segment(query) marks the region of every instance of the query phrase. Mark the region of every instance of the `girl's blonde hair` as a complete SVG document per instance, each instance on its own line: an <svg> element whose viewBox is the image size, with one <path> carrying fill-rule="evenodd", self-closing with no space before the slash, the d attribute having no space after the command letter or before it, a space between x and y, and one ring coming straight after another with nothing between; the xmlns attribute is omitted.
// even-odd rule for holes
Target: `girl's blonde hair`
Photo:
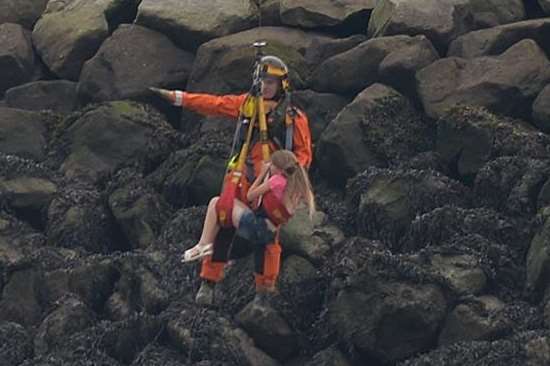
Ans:
<svg viewBox="0 0 550 366"><path fill-rule="evenodd" d="M301 200L307 205L310 217L312 217L315 211L315 203L314 196L308 174L304 168L300 166L294 154L288 150L278 150L272 154L271 159L272 164L281 170L287 179L287 182L284 199L296 206Z"/></svg>

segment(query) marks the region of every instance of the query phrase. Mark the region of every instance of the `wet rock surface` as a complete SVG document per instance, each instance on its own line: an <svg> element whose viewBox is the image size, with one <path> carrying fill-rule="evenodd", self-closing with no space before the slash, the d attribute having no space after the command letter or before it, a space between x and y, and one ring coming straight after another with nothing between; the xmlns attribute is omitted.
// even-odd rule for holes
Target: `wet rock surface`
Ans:
<svg viewBox="0 0 550 366"><path fill-rule="evenodd" d="M371 10L375 7L376 1L350 1L339 3L332 3L329 1L311 1L307 0L293 1L282 0L280 7L281 17L284 24L299 26L306 28L317 28L335 26L349 21L353 18L357 21L358 18L366 23Z"/></svg>
<svg viewBox="0 0 550 366"><path fill-rule="evenodd" d="M298 29L290 29L283 27L263 27L259 29L249 30L215 39L205 43L198 49L196 58L187 88L193 91L220 93L234 93L248 91L250 84L250 71L254 62L254 54L250 49L250 45L259 37L266 40L269 44L264 52L279 55L289 67L289 77L294 89L303 89L312 71L323 59L344 51L355 46L362 38L354 38L345 43L332 37L318 33L305 32Z"/></svg>
<svg viewBox="0 0 550 366"><path fill-rule="evenodd" d="M419 357L410 361L406 361L400 364L404 366L421 365L459 365L472 362L476 362L482 365L488 365L496 363L504 363L512 365L542 365L548 360L547 353L548 331L529 331L520 333L512 337L492 342L484 341L461 343L443 348Z"/></svg>
<svg viewBox="0 0 550 366"><path fill-rule="evenodd" d="M517 116L526 116L530 115L529 101L536 97L541 90L549 83L550 74L546 65L549 61L542 49L532 39L525 39L508 48L504 53L497 56L490 56L468 59L450 57L433 63L420 71L416 76L418 83L418 93L427 114L434 118L440 117L453 106L460 105L468 105L481 106L502 114ZM453 76L447 79L439 78L444 74ZM528 60L522 58L529 54ZM521 110L522 106L528 110Z"/></svg>
<svg viewBox="0 0 550 366"><path fill-rule="evenodd" d="M466 188L461 184L433 171L377 169L370 169L351 180L347 186L351 194L349 198L350 210L356 212L356 224L357 232L368 237L384 240L389 243L398 243L409 227L413 219L447 203L463 207L468 205L468 193Z"/></svg>
<svg viewBox="0 0 550 366"><path fill-rule="evenodd" d="M257 7L253 2L234 0L227 1L211 0L204 1L188 0L183 3L173 0L158 2L154 0L145 0L140 2L136 22L149 28L158 30L168 34L185 49L196 49L200 44L209 40L251 28L257 23Z"/></svg>
<svg viewBox="0 0 550 366"><path fill-rule="evenodd" d="M0 150L3 154L12 155L36 161L42 161L46 158L47 138L48 125L56 119L48 115L35 112L21 110L13 108L0 108L0 113L2 113L2 119L0 122L0 132L2 135L2 140L0 143Z"/></svg>
<svg viewBox="0 0 550 366"><path fill-rule="evenodd" d="M150 169L182 142L171 127L160 115L148 110L146 106L130 102L116 101L104 104L98 108L90 109L74 119L66 119L70 125L66 126L65 134L60 138L67 143L67 155L64 160L61 169L67 177L82 177L95 181L121 167L125 164L129 165L133 162L144 169ZM111 133L98 133L107 129Z"/></svg>
<svg viewBox="0 0 550 366"><path fill-rule="evenodd" d="M144 97L150 94L148 87L182 88L185 84L190 73L193 60L192 55L179 49L164 35L137 25L121 25L102 45L94 57L86 62L79 79L78 91L82 99L94 102ZM148 47L143 47L144 43Z"/></svg>
<svg viewBox="0 0 550 366"><path fill-rule="evenodd" d="M60 80L58 81L38 81L25 84L9 89L6 93L6 105L13 108L37 111L44 110L49 110L60 113L69 113L78 108L78 98L76 92L77 84L66 80Z"/></svg>
<svg viewBox="0 0 550 366"><path fill-rule="evenodd" d="M344 185L347 179L371 167L385 167L403 158L431 148L433 143L432 125L417 112L408 99L392 88L378 83L365 89L331 121L322 134L317 147L318 163L320 171L327 180L339 186Z"/></svg>
<svg viewBox="0 0 550 366"><path fill-rule="evenodd" d="M0 3L0 24L5 23L16 23L21 25L30 30L38 18L39 18L46 7L48 0L41 0L37 1L33 0L5 0Z"/></svg>
<svg viewBox="0 0 550 366"><path fill-rule="evenodd" d="M485 164L494 159L509 156L528 157L536 159L545 159L547 155L548 143L548 136L540 133L521 121L507 118L489 112L482 108L475 108L467 107L453 109L437 122L436 146L435 148L442 162L446 165L450 175L454 175L466 183L471 183L480 169L484 168ZM464 148L467 143L468 148Z"/></svg>
<svg viewBox="0 0 550 366"><path fill-rule="evenodd" d="M513 45L523 39L532 39L536 41L539 46L547 52L550 22L546 19L534 19L500 26L468 33L459 37L452 42L449 47L448 56L454 56L464 58L472 58L500 54Z"/></svg>
<svg viewBox="0 0 550 366"><path fill-rule="evenodd" d="M502 2L492 1L464 0L455 1L451 0L420 2L416 1L382 0L377 5L373 12L371 21L369 23L369 35L377 37L398 34L425 34L438 48L443 49L451 41L458 36L470 30L495 26L522 20L525 16L525 10L522 1L514 0L506 1L506 6Z"/></svg>
<svg viewBox="0 0 550 366"><path fill-rule="evenodd" d="M364 42L345 52L336 55L320 64L313 73L311 83L313 88L318 91L331 92L354 95L374 83L379 82L394 85L402 90L411 90L410 84L414 84L414 73L437 60L438 56L430 41L425 36L408 37L410 36L399 36L374 38ZM361 60L361 62L352 62L352 60Z"/></svg>
<svg viewBox="0 0 550 366"><path fill-rule="evenodd" d="M33 76L35 63L33 48L30 33L18 24L7 23L0 25L0 44L1 48L0 55L0 95L3 95L5 91L12 87L22 84L31 80Z"/></svg>

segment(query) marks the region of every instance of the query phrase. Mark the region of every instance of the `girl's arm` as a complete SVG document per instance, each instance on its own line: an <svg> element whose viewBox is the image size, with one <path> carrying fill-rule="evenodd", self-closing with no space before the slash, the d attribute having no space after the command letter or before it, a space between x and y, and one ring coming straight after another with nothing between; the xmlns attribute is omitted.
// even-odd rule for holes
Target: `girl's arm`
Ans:
<svg viewBox="0 0 550 366"><path fill-rule="evenodd" d="M267 192L271 189L268 181L266 179L266 181L262 183L255 187L251 186L249 190L248 189L247 197L248 201L253 201Z"/></svg>
<svg viewBox="0 0 550 366"><path fill-rule="evenodd" d="M269 180L265 179L269 170L270 164L264 164L260 173L253 183L250 187L247 193L247 201L253 201L257 198L265 193L270 190Z"/></svg>

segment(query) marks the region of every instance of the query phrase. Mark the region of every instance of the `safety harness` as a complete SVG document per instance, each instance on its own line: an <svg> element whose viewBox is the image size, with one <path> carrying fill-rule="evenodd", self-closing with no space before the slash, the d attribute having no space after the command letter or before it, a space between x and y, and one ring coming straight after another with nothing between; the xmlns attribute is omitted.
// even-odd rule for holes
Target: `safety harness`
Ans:
<svg viewBox="0 0 550 366"><path fill-rule="evenodd" d="M235 150L240 150L238 154L231 157L228 166L226 177L220 198L217 203L216 209L220 226L226 228L233 227L232 214L234 199L239 198L245 201L248 187L246 177L245 172L253 170L247 166L247 159L249 150L257 141L253 140L257 114L265 116L264 106L257 96L248 95L241 107L239 119L233 140L232 156ZM270 136L268 132L267 123L260 118L259 125L259 141L262 145L262 153L264 162L269 160L269 144L270 138L281 148L292 150L293 146L294 121L296 114L296 109L290 106L290 96L286 92L285 99L272 112L278 111L280 106L284 112L284 146L281 146L280 138L274 135ZM285 207L271 192L267 192L262 199L262 206L268 217L275 225L279 225L287 221L290 216ZM278 113L274 113L273 119L277 118L273 123L281 125L283 124L277 117Z"/></svg>

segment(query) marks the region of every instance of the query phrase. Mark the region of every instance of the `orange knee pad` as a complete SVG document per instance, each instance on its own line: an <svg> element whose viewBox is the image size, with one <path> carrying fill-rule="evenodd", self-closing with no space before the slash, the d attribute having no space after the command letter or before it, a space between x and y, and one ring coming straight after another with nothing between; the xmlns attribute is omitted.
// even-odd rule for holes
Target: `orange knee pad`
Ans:
<svg viewBox="0 0 550 366"><path fill-rule="evenodd" d="M278 242L274 242L274 243L267 245L264 252L264 263L262 273L255 273L255 282L257 290L274 290L280 271L280 260L282 249ZM222 262L212 261L212 256L206 256L202 262L200 276L201 278L215 282L220 282L224 276L224 268L227 262Z"/></svg>
<svg viewBox="0 0 550 366"><path fill-rule="evenodd" d="M279 275L280 269L280 260L282 249L278 242L275 242L266 246L264 256L264 260L263 273L255 273L255 279L256 289L264 289L271 290L275 288L275 285Z"/></svg>
<svg viewBox="0 0 550 366"><path fill-rule="evenodd" d="M222 280L224 276L224 269L226 262L213 262L211 256L205 256L202 262L201 267L200 277L204 279L209 280L213 282L218 282Z"/></svg>

